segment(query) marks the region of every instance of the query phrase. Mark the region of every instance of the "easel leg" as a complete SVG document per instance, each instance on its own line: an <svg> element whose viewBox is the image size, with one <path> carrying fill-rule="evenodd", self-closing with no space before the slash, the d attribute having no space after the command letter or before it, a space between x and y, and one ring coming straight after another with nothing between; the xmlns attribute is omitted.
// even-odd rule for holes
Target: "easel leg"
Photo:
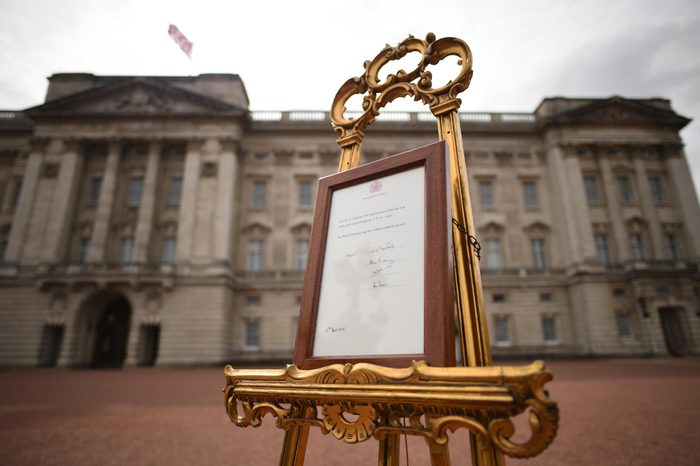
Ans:
<svg viewBox="0 0 700 466"><path fill-rule="evenodd" d="M379 447L379 451L378 466L399 466L400 442L400 434L387 434L384 439L380 440Z"/></svg>
<svg viewBox="0 0 700 466"><path fill-rule="evenodd" d="M505 460L503 454L494 448L489 446L484 447L479 444L475 435L471 433L469 434L472 459L472 464L476 466L505 466Z"/></svg>
<svg viewBox="0 0 700 466"><path fill-rule="evenodd" d="M431 461L431 466L450 466L451 464L450 458L449 449L447 445L438 445L434 443L429 441L429 445Z"/></svg>
<svg viewBox="0 0 700 466"><path fill-rule="evenodd" d="M279 462L280 466L303 466L305 453L309 432L309 426L295 426L285 432L283 447L281 457Z"/></svg>

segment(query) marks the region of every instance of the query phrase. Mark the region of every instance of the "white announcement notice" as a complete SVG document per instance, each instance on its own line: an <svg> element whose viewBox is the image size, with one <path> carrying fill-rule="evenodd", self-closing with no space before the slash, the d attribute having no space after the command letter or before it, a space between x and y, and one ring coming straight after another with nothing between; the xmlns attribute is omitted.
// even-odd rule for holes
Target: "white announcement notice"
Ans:
<svg viewBox="0 0 700 466"><path fill-rule="evenodd" d="M425 168L419 167L334 191L332 196L313 350L313 356L361 356L419 354L424 353L424 284Z"/></svg>

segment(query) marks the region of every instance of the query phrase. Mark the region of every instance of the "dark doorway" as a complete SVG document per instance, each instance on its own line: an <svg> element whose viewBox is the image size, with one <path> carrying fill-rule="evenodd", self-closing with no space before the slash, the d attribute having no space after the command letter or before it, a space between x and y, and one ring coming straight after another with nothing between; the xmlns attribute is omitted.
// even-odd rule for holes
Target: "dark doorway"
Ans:
<svg viewBox="0 0 700 466"><path fill-rule="evenodd" d="M684 309L677 307L666 307L664 308L659 308L659 313L665 340L669 353L674 356L684 356L690 353L691 349L691 343L684 321Z"/></svg>
<svg viewBox="0 0 700 466"><path fill-rule="evenodd" d="M160 332L160 325L143 325L141 328L141 352L139 364L145 366L154 366L158 356L158 351Z"/></svg>
<svg viewBox="0 0 700 466"><path fill-rule="evenodd" d="M60 325L46 325L43 331L39 357L39 365L43 367L56 367L60 354L64 332L64 326Z"/></svg>
<svg viewBox="0 0 700 466"><path fill-rule="evenodd" d="M102 313L97 325L94 351L93 356L92 367L99 368L114 368L122 366L126 355L126 349L129 327L131 310L128 302L125 298L121 297L110 302Z"/></svg>

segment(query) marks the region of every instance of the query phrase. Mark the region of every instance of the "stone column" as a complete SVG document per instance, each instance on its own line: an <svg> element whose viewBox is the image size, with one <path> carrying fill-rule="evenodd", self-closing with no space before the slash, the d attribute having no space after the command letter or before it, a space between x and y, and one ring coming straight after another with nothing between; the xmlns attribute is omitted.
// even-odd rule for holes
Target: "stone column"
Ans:
<svg viewBox="0 0 700 466"><path fill-rule="evenodd" d="M64 142L64 152L61 156L60 168L45 234L45 247L41 259L47 262L59 262L66 258L66 248L70 234L72 217L75 209L80 182L80 177L82 170L83 158L79 151L77 141Z"/></svg>
<svg viewBox="0 0 700 466"><path fill-rule="evenodd" d="M138 222L136 227L133 260L137 263L144 263L148 262L148 256L150 241L152 235L154 215L157 199L156 199L160 157L160 143L156 141L150 142L143 190L138 213Z"/></svg>
<svg viewBox="0 0 700 466"><path fill-rule="evenodd" d="M626 231L622 217L622 213L617 194L616 185L616 180L612 172L609 159L605 156L600 156L599 163L600 164L604 190L608 211L608 215L612 226L614 242L618 261L630 260L631 256L627 243Z"/></svg>
<svg viewBox="0 0 700 466"><path fill-rule="evenodd" d="M642 158L637 155L634 160L635 173L639 194L642 213L648 224L648 228L651 240L652 251L651 258L656 259L660 259L664 258L664 253L662 233L655 206L652 198L650 186Z"/></svg>
<svg viewBox="0 0 700 466"><path fill-rule="evenodd" d="M597 255L594 240L593 231L589 208L584 186L582 172L578 156L572 152L565 160L570 206L574 215L575 228L578 233L578 240L576 244L575 257L578 257L577 261L584 260L595 260Z"/></svg>
<svg viewBox="0 0 700 466"><path fill-rule="evenodd" d="M185 161L184 172L183 186L179 212L179 219L176 243L176 261L179 262L189 261L191 258L195 219L195 213L199 180L201 168L201 155L200 151L201 141L190 141Z"/></svg>
<svg viewBox="0 0 700 466"><path fill-rule="evenodd" d="M234 187L238 174L237 158L233 142L227 141L222 141L218 162L216 205L216 210L214 220L214 238L213 259L217 261L224 261L228 263L232 266L232 256L231 249L233 229Z"/></svg>
<svg viewBox="0 0 700 466"><path fill-rule="evenodd" d="M566 158L561 147L553 144L547 151L548 162L552 184L553 204L554 209L560 213L563 219L563 225L554 227L561 240L561 248L564 253L564 265L568 267L580 263L586 258L593 257L592 229L587 205L585 203L584 189L578 159L574 156Z"/></svg>
<svg viewBox="0 0 700 466"><path fill-rule="evenodd" d="M95 218L88 254L88 262L104 262L105 260L108 237L111 225L111 221L117 181L121 146L118 141L112 141L109 146L109 152L107 158L102 184L100 196Z"/></svg>
<svg viewBox="0 0 700 466"><path fill-rule="evenodd" d="M22 181L22 185L18 202L14 214L5 257L6 262L19 262L21 258L23 246L28 234L28 228L32 211L35 195L38 184L44 157L45 145L46 141L33 141L33 147L28 159L24 175Z"/></svg>
<svg viewBox="0 0 700 466"><path fill-rule="evenodd" d="M669 185L673 191L678 212L683 220L684 231L686 240L684 245L686 252L688 258L696 259L700 258L700 207L688 164L682 148L678 148L674 154L669 155L666 159L666 166L668 171L669 181Z"/></svg>

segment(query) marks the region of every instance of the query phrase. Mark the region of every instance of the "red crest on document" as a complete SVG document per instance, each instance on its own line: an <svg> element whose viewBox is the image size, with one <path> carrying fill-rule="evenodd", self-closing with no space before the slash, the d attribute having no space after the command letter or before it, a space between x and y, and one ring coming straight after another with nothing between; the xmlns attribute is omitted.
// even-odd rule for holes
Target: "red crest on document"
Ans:
<svg viewBox="0 0 700 466"><path fill-rule="evenodd" d="M370 184L370 193L374 193L379 192L382 188L382 184L381 180L376 180Z"/></svg>

